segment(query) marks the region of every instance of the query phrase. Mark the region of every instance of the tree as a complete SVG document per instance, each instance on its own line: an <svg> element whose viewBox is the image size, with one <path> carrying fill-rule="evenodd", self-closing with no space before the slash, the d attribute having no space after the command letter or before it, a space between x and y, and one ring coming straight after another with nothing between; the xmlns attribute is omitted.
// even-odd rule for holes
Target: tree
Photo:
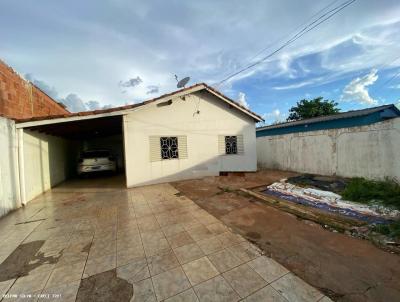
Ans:
<svg viewBox="0 0 400 302"><path fill-rule="evenodd" d="M309 118L323 116L331 115L340 112L340 108L337 108L338 104L334 101L324 100L323 97L318 97L311 100L304 99L300 101L294 106L289 110L289 116L286 121L292 121Z"/></svg>

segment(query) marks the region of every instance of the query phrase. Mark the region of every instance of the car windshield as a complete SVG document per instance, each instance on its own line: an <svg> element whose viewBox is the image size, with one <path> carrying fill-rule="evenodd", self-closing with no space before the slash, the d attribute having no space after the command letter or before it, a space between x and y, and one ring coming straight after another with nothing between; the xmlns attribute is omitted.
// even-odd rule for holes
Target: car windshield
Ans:
<svg viewBox="0 0 400 302"><path fill-rule="evenodd" d="M87 151L82 153L81 158L93 158L108 157L110 156L110 152L106 150L96 150L94 151Z"/></svg>

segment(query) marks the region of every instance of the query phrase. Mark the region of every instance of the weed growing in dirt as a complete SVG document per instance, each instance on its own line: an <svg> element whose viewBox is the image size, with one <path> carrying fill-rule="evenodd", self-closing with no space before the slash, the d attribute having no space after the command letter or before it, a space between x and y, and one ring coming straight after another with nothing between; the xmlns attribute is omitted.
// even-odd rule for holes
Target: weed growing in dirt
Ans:
<svg viewBox="0 0 400 302"><path fill-rule="evenodd" d="M353 178L347 185L345 189L342 193L342 197L347 200L363 203L379 203L385 206L393 207L400 210L400 184L396 180L390 179L386 179L383 181L368 180L364 178Z"/></svg>
<svg viewBox="0 0 400 302"><path fill-rule="evenodd" d="M390 223L390 224L376 225L371 229L374 231L380 233L393 238L400 238L400 221L395 221L397 222Z"/></svg>

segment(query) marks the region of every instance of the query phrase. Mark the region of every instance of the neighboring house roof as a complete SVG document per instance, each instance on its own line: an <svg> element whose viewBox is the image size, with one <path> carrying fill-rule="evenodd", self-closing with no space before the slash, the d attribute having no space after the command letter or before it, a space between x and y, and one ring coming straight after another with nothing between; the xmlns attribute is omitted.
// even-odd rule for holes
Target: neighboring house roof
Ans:
<svg viewBox="0 0 400 302"><path fill-rule="evenodd" d="M391 118L400 117L400 110L395 105L392 104L386 105L375 107L359 110L350 111L331 115L293 121L272 125L257 128L256 131L257 137L283 134L310 131L343 128L367 125L385 120Z"/></svg>
<svg viewBox="0 0 400 302"><path fill-rule="evenodd" d="M263 118L257 114L244 107L235 101L224 95L220 92L211 87L204 83L199 83L186 88L181 89L167 94L162 95L156 98L139 103L130 105L105 109L81 112L61 115L51 116L37 117L25 119L20 119L15 122L20 123L24 123L38 121L45 121L57 119L69 119L74 117L105 116L112 113L119 114L125 114L129 110L133 109L153 103L157 101L163 100L167 100L171 97L177 97L189 94L198 91L205 90L214 95L231 106L244 113L252 118L257 122L263 121Z"/></svg>

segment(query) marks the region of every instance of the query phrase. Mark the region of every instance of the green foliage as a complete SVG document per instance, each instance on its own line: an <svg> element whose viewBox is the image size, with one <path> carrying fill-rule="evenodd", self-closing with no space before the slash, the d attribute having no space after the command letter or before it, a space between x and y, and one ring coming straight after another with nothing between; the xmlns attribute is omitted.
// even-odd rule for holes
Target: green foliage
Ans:
<svg viewBox="0 0 400 302"><path fill-rule="evenodd" d="M331 115L340 112L340 108L337 108L338 103L333 101L325 100L321 97L318 97L311 100L304 99L298 102L297 101L297 105L292 107L289 111L289 116L286 121L291 121L309 118L323 116Z"/></svg>
<svg viewBox="0 0 400 302"><path fill-rule="evenodd" d="M374 231L385 235L394 238L400 238L400 222L398 221L387 224L382 224L376 225L372 228L373 230Z"/></svg>
<svg viewBox="0 0 400 302"><path fill-rule="evenodd" d="M394 180L388 179L381 181L368 180L363 178L353 178L347 185L345 189L342 194L342 197L347 200L354 201L362 203L379 202L383 205L392 207L400 209L400 186L398 182Z"/></svg>

